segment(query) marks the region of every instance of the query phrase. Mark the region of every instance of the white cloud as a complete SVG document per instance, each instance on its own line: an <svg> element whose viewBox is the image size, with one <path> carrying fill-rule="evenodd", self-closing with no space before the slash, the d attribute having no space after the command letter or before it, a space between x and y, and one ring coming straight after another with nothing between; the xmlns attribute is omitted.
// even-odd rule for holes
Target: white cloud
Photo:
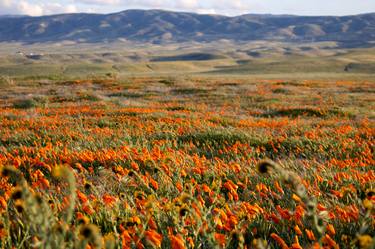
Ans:
<svg viewBox="0 0 375 249"><path fill-rule="evenodd" d="M181 7L185 9L194 9L198 7L199 5L199 4L198 0L180 0L182 1L177 1L180 8Z"/></svg>
<svg viewBox="0 0 375 249"><path fill-rule="evenodd" d="M71 13L78 12L78 10L76 6L72 4L63 5L58 3L49 3L43 5L44 10L44 14L48 14L63 13Z"/></svg>
<svg viewBox="0 0 375 249"><path fill-rule="evenodd" d="M0 0L0 14L15 14L35 16L55 14L56 13L68 13L77 12L78 10L75 5L69 4L64 5L59 3L30 3L29 1L23 0L19 1L15 0Z"/></svg>
<svg viewBox="0 0 375 249"><path fill-rule="evenodd" d="M77 2L86 4L103 5L117 5L121 4L121 0L78 0L80 1L75 1Z"/></svg>
<svg viewBox="0 0 375 249"><path fill-rule="evenodd" d="M13 6L17 9L16 10L20 12L20 14L25 14L33 16L38 16L43 14L43 10L42 6L28 3L29 2L24 1L20 1Z"/></svg>
<svg viewBox="0 0 375 249"><path fill-rule="evenodd" d="M0 2L0 6L7 8L11 6L12 2L11 0L3 0L1 1Z"/></svg>
<svg viewBox="0 0 375 249"><path fill-rule="evenodd" d="M196 9L196 12L200 14L209 14L213 15L218 14L216 10L214 9Z"/></svg>
<svg viewBox="0 0 375 249"><path fill-rule="evenodd" d="M101 5L114 6L118 5L125 6L133 6L154 7L172 8L193 9L201 8L214 9L225 9L229 7L231 8L240 10L249 6L249 1L243 0L217 0L213 1L191 0L75 0L76 3L81 3L91 5Z"/></svg>
<svg viewBox="0 0 375 249"><path fill-rule="evenodd" d="M375 12L375 0L329 0L314 0L312 1L304 0L220 0L70 0L90 6L93 5L99 5L103 6L102 10L103 12L116 10L117 11L134 8L143 8L145 9L156 8L172 10L191 11L204 13L209 10L216 13L230 15L235 15L247 13L262 13L285 14L318 15L335 15L352 14L370 12Z"/></svg>

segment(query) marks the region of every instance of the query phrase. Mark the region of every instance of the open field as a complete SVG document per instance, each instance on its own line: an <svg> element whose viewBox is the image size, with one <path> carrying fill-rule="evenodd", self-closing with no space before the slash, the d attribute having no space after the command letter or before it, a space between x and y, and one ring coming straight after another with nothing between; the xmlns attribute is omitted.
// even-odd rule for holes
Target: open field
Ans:
<svg viewBox="0 0 375 249"><path fill-rule="evenodd" d="M374 169L375 99L374 48L343 51L316 48L312 54L307 53L312 50L291 48L291 54L285 55L279 44L268 51L251 55L238 52L238 47L229 47L223 53L203 48L198 56L191 47L177 53L171 49L155 55L152 49L136 48L132 51L96 53L70 48L70 53L50 53L50 48L28 47L29 52L43 53L43 57L37 60L15 56L16 48L3 46L0 50L0 163L2 176L0 180L0 248L7 248L201 248L373 248L375 229L375 173ZM190 61L180 54L187 54L202 60Z"/></svg>
<svg viewBox="0 0 375 249"><path fill-rule="evenodd" d="M285 79L289 78L300 79L334 79L357 80L375 80L375 48L344 49L332 42L326 42L306 44L296 44L272 42L256 42L240 44L225 41L203 44L173 44L160 46L153 44L115 43L105 44L39 44L29 45L2 43L0 47L0 75L9 77L16 80L50 79L49 80L83 79L95 77L110 77L125 78L135 76L167 76L202 75L206 76L229 75L233 77L241 77L249 75L259 79Z"/></svg>

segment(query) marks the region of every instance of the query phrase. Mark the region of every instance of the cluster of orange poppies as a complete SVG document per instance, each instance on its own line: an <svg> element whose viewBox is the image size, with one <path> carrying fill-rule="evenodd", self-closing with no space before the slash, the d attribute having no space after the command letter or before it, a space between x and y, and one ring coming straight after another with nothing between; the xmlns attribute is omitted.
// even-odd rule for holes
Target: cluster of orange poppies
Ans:
<svg viewBox="0 0 375 249"><path fill-rule="evenodd" d="M0 245L5 248L11 245L17 247L43 248L49 243L46 236L38 234L34 226L24 231L22 224L28 220L28 210L43 203L55 225L44 229L52 234L64 231L62 240L67 248L171 248L175 249L192 248L340 248L350 244L365 249L374 245L375 205L374 185L375 177L373 152L375 130L368 118L354 119L348 116L325 115L311 116L302 113L300 117L258 115L236 119L222 116L222 109L211 108L196 110L185 108L171 108L170 104L157 102L141 107L125 107L111 103L73 103L22 110L3 107L0 111L0 165L3 176L0 180ZM266 169L256 169L257 162L266 157L274 158L286 170L298 173L300 184L314 203L313 209L290 184L286 178ZM75 184L55 179L53 171L57 167L66 167L72 174ZM20 184L8 174L10 169L20 172L24 183ZM293 108L285 106L278 109L284 113L294 112ZM72 219L67 221L66 212L71 212ZM267 81L263 84L279 84L280 82Z"/></svg>

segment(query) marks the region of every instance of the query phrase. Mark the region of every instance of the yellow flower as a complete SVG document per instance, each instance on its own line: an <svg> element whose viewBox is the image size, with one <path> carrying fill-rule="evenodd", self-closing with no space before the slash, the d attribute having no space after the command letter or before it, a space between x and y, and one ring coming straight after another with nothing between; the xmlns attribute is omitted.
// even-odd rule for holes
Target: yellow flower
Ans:
<svg viewBox="0 0 375 249"><path fill-rule="evenodd" d="M363 203L363 205L367 210L371 210L373 208L373 204L371 200L367 199L364 199L362 203Z"/></svg>
<svg viewBox="0 0 375 249"><path fill-rule="evenodd" d="M180 198L181 202L184 203L188 203L191 198L191 196L189 194L185 193L183 193Z"/></svg>
<svg viewBox="0 0 375 249"><path fill-rule="evenodd" d="M67 167L65 166L55 166L52 171L52 176L58 179L65 178L69 176L69 171Z"/></svg>
<svg viewBox="0 0 375 249"><path fill-rule="evenodd" d="M301 198L299 197L295 194L293 194L292 197L293 200L297 202L301 202Z"/></svg>
<svg viewBox="0 0 375 249"><path fill-rule="evenodd" d="M360 235L362 236L358 236L358 244L361 249L370 249L373 244L373 238L369 235Z"/></svg>
<svg viewBox="0 0 375 249"><path fill-rule="evenodd" d="M80 217L77 221L77 224L82 225L86 225L90 223L90 219L86 216L84 216Z"/></svg>
<svg viewBox="0 0 375 249"><path fill-rule="evenodd" d="M127 219L126 223L125 223L127 227L139 225L141 224L141 221L139 217L135 216L133 217L132 217L128 219Z"/></svg>
<svg viewBox="0 0 375 249"><path fill-rule="evenodd" d="M133 222L137 224L138 225L142 224L141 223L141 221L139 217L138 216L134 216L133 218Z"/></svg>

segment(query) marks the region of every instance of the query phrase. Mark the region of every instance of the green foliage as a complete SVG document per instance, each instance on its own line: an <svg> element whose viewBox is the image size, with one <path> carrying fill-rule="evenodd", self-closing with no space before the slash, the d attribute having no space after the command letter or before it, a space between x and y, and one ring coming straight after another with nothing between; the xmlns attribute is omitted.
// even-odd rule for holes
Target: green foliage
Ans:
<svg viewBox="0 0 375 249"><path fill-rule="evenodd" d="M26 99L21 99L17 100L13 103L13 107L19 109L28 109L36 107L38 104L38 102L32 98L24 98Z"/></svg>

